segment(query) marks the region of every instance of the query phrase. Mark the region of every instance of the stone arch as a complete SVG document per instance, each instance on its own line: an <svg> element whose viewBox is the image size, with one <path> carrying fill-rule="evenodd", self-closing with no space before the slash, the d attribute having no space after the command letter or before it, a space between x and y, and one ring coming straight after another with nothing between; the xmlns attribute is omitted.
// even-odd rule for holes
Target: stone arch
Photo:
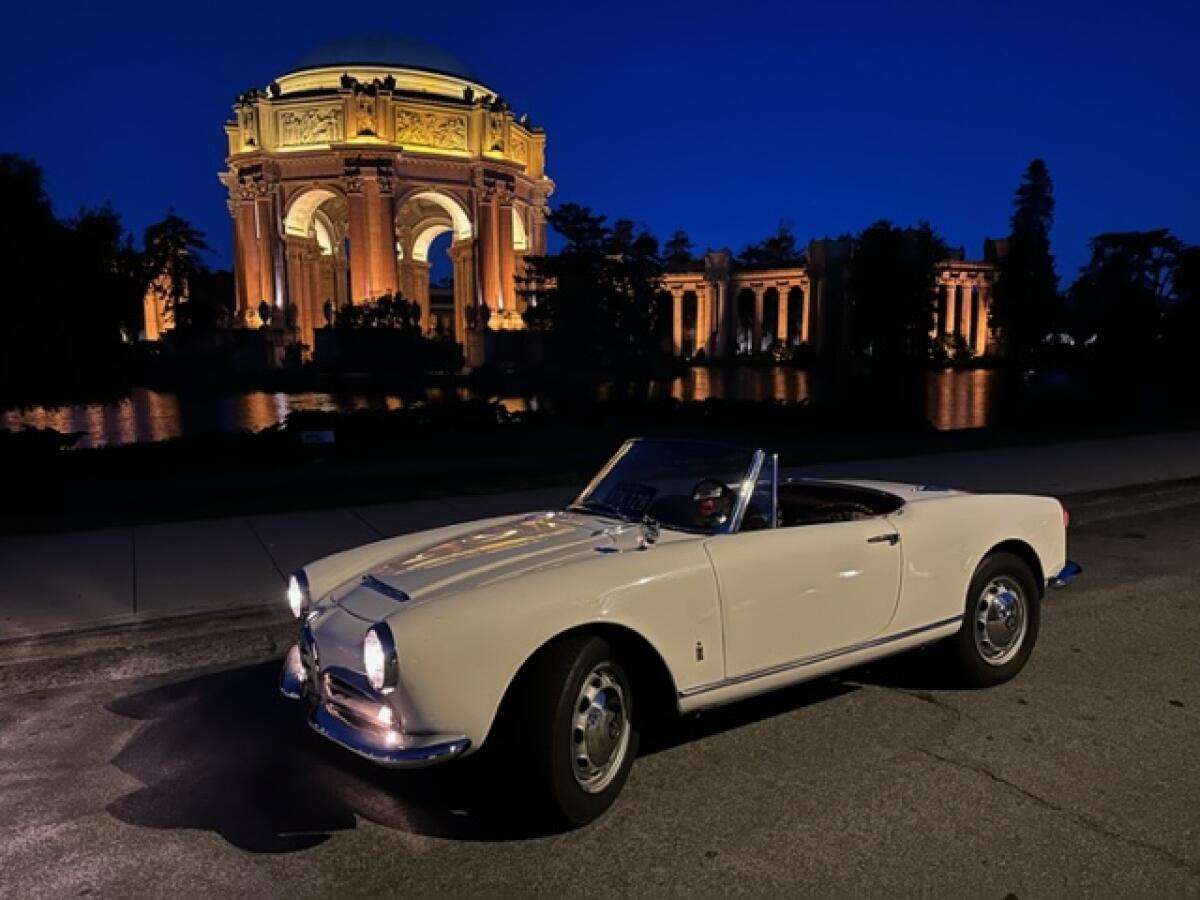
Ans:
<svg viewBox="0 0 1200 900"><path fill-rule="evenodd" d="M456 240L471 239L474 235L474 227L470 216L459 200L451 195L436 190L424 189L407 194L397 205L398 210L413 200L430 202L440 207L450 218Z"/></svg>
<svg viewBox="0 0 1200 900"><path fill-rule="evenodd" d="M411 256L414 261L423 262L428 262L428 253L430 246L436 238L445 233L453 230L452 225L434 220L424 223L413 233Z"/></svg>
<svg viewBox="0 0 1200 900"><path fill-rule="evenodd" d="M317 210L330 200L341 200L345 198L340 192L326 186L318 186L304 189L295 195L289 202L284 220L284 229L287 234L299 237L309 237Z"/></svg>

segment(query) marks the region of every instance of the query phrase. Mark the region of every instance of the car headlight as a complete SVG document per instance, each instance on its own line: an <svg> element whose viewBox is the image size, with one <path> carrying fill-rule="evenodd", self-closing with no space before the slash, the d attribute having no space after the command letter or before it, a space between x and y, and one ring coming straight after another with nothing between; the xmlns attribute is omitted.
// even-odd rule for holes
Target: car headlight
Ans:
<svg viewBox="0 0 1200 900"><path fill-rule="evenodd" d="M299 619L307 612L311 602L308 580L303 570L299 570L290 577L286 593L289 606L294 616Z"/></svg>
<svg viewBox="0 0 1200 900"><path fill-rule="evenodd" d="M385 623L373 625L366 634L363 641L363 660L365 673L372 688L383 693L390 693L398 684L398 661L391 631Z"/></svg>

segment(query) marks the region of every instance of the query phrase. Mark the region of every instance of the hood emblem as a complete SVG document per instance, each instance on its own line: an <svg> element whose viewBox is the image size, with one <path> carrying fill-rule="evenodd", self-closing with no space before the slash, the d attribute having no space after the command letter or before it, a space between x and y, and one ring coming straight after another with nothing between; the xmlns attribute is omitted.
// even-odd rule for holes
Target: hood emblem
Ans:
<svg viewBox="0 0 1200 900"><path fill-rule="evenodd" d="M403 591L393 587L373 575L365 575L362 579L361 584L393 600L403 603L409 600L408 595Z"/></svg>

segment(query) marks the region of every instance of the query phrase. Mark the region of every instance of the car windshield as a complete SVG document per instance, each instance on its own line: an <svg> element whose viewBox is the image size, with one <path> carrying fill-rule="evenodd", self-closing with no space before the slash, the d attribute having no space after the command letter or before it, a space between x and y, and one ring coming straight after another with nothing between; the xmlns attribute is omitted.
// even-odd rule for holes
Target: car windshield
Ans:
<svg viewBox="0 0 1200 900"><path fill-rule="evenodd" d="M752 450L694 441L637 439L626 442L601 471L568 508L631 521L653 518L664 527L694 532L715 533L728 530L731 525L737 501L747 480L752 477L757 453Z"/></svg>

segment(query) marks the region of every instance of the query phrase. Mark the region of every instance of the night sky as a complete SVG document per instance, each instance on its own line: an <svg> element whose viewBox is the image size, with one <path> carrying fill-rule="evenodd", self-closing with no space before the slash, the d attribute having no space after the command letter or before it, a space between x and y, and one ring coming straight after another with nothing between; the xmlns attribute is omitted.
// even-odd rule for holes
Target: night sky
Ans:
<svg viewBox="0 0 1200 900"><path fill-rule="evenodd" d="M548 171L558 185L551 202L573 200L643 222L662 237L680 225L700 246L741 247L788 219L801 238L857 231L879 217L907 225L925 217L951 242L977 257L983 237L1005 233L1013 189L1031 157L1047 159L1059 202L1053 243L1065 284L1086 257L1086 238L1097 231L1169 227L1188 242L1200 242L1200 78L1196 64L1200 4L1193 2L1118 4L873 2L669 4L639 3L325 3L24 3L7 7L0 45L0 72L6 100L0 146L40 160L58 213L110 200L136 235L171 206L207 233L217 265L229 265L230 224L216 174L223 166L223 124L237 91L267 83L325 40L362 32L396 32L443 46L548 132Z"/></svg>

